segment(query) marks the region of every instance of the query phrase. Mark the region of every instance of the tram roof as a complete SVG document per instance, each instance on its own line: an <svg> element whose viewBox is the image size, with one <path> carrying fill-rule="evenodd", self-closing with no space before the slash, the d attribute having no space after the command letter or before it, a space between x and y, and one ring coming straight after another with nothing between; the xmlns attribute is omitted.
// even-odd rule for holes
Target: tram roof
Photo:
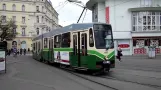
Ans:
<svg viewBox="0 0 161 90"><path fill-rule="evenodd" d="M50 37L56 35L63 33L70 32L71 31L84 30L88 29L92 27L93 27L94 24L107 24L105 23L79 23L77 24L72 24L61 28L55 29L51 31L38 36L33 39L34 41L39 39L43 37L44 38Z"/></svg>

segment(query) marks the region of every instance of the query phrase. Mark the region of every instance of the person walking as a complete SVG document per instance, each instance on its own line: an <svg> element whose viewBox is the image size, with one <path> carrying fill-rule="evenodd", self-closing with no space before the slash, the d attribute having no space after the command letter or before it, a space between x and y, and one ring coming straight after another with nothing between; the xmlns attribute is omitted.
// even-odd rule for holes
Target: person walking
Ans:
<svg viewBox="0 0 161 90"><path fill-rule="evenodd" d="M26 55L26 49L24 47L24 55Z"/></svg>
<svg viewBox="0 0 161 90"><path fill-rule="evenodd" d="M18 48L17 53L18 56L20 52Z"/></svg>
<svg viewBox="0 0 161 90"><path fill-rule="evenodd" d="M22 48L20 48L20 55L22 55Z"/></svg>
<svg viewBox="0 0 161 90"><path fill-rule="evenodd" d="M117 54L117 58L120 62L121 60L121 56L123 56L122 53L122 51L120 47L118 45Z"/></svg>
<svg viewBox="0 0 161 90"><path fill-rule="evenodd" d="M16 57L17 57L17 48L13 48L13 56Z"/></svg>
<svg viewBox="0 0 161 90"><path fill-rule="evenodd" d="M8 49L8 55L10 56L11 51L12 50Z"/></svg>

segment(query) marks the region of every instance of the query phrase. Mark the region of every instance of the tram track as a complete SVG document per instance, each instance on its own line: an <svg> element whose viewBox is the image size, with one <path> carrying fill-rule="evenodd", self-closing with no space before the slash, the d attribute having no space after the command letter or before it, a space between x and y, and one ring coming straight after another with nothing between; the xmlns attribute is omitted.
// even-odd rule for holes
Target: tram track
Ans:
<svg viewBox="0 0 161 90"><path fill-rule="evenodd" d="M98 77L99 78L109 79L109 80L117 80L117 81L125 82L126 83L138 84L138 85L148 86L148 87L152 87L152 88L161 88L161 86L160 85L152 85L152 84L140 83L140 82L130 81L130 80L121 79L116 77L113 77L113 76L94 76L94 77ZM73 74L73 75L75 75L75 76L85 79L86 80L93 82L102 86L104 86L108 88L110 88L115 90L119 90L119 89L100 83L93 80L92 80L84 76L81 75L93 76L94 75L84 74L84 73L83 74L82 73L80 74L80 73L75 73L74 70L71 70L71 69L61 68L69 73ZM82 74L82 75L81 74Z"/></svg>
<svg viewBox="0 0 161 90"><path fill-rule="evenodd" d="M141 85L155 88L161 88L161 86L157 85L147 84L133 81L122 79L116 77L110 76L100 76L100 78L108 79L120 81L130 83Z"/></svg>
<svg viewBox="0 0 161 90"><path fill-rule="evenodd" d="M67 72L73 75L83 79L86 80L90 81L91 82L102 86L108 88L115 90L120 90L118 89L104 84L90 79L81 75L77 73L75 73L75 71L71 69L67 68L69 69L65 68L59 68L62 69Z"/></svg>
<svg viewBox="0 0 161 90"><path fill-rule="evenodd" d="M57 67L57 68L65 71L73 75L78 77L89 81L94 83L105 87L108 88L115 90L120 90L118 88L112 87L108 85L98 82L94 80L90 79L87 77L85 76L89 76L101 78L112 80L114 80L122 82L135 84L140 85L147 86L153 88L157 88L161 89L161 86L157 85L147 84L133 81L122 79L116 77L110 76L103 76L97 75L99 76L84 73L79 73L74 70L70 68L63 68Z"/></svg>
<svg viewBox="0 0 161 90"><path fill-rule="evenodd" d="M161 86L159 85L155 85L143 83L133 81L129 80L121 79L123 78L119 78L112 76L107 75L109 76L95 76L87 74L82 73L84 74L80 73L82 74L75 72L76 71L70 68L60 68L59 66L59 69L63 70L73 75L78 77L89 81L94 83L105 87L108 88L115 90L120 90L114 87L112 87L108 85L98 82L87 77L85 76L91 76L101 78L113 80L115 80L127 83L131 83L145 86L156 88L161 88ZM12 64L21 62L21 60L19 60L15 61L7 64Z"/></svg>

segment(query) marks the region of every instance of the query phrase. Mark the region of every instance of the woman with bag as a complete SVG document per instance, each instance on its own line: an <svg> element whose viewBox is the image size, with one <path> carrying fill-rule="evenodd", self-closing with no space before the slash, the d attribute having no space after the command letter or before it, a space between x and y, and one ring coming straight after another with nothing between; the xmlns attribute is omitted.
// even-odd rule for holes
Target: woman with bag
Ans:
<svg viewBox="0 0 161 90"><path fill-rule="evenodd" d="M118 58L120 62L121 60L121 56L123 56L122 53L122 51L120 47L118 45L117 54L117 60Z"/></svg>

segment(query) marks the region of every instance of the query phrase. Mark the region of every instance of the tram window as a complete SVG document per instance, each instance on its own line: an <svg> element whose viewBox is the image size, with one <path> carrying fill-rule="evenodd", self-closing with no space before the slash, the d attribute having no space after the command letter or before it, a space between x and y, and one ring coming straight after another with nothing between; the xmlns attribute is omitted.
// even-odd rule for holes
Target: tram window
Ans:
<svg viewBox="0 0 161 90"><path fill-rule="evenodd" d="M58 35L54 37L54 48L60 48L61 46L61 35Z"/></svg>
<svg viewBox="0 0 161 90"><path fill-rule="evenodd" d="M82 51L82 55L85 56L87 55L87 34L85 33L81 35L81 39Z"/></svg>
<svg viewBox="0 0 161 90"><path fill-rule="evenodd" d="M39 49L39 42L37 42L37 52Z"/></svg>
<svg viewBox="0 0 161 90"><path fill-rule="evenodd" d="M48 48L47 44L48 46L48 39L46 38L44 38L44 48Z"/></svg>
<svg viewBox="0 0 161 90"><path fill-rule="evenodd" d="M93 33L92 28L90 28L89 31L89 46L92 47L94 46Z"/></svg>
<svg viewBox="0 0 161 90"><path fill-rule="evenodd" d="M66 33L62 34L62 42L61 47L70 47L70 33Z"/></svg>
<svg viewBox="0 0 161 90"><path fill-rule="evenodd" d="M37 52L37 41L36 43L36 48L35 46Z"/></svg>
<svg viewBox="0 0 161 90"><path fill-rule="evenodd" d="M51 42L49 38L49 50L50 48L51 44L50 46Z"/></svg>
<svg viewBox="0 0 161 90"><path fill-rule="evenodd" d="M40 43L39 41L38 47L38 51L40 51Z"/></svg>
<svg viewBox="0 0 161 90"><path fill-rule="evenodd" d="M76 55L77 55L77 35L73 35L73 54Z"/></svg>
<svg viewBox="0 0 161 90"><path fill-rule="evenodd" d="M54 44L53 43L53 39L51 39L51 47L52 49Z"/></svg>

